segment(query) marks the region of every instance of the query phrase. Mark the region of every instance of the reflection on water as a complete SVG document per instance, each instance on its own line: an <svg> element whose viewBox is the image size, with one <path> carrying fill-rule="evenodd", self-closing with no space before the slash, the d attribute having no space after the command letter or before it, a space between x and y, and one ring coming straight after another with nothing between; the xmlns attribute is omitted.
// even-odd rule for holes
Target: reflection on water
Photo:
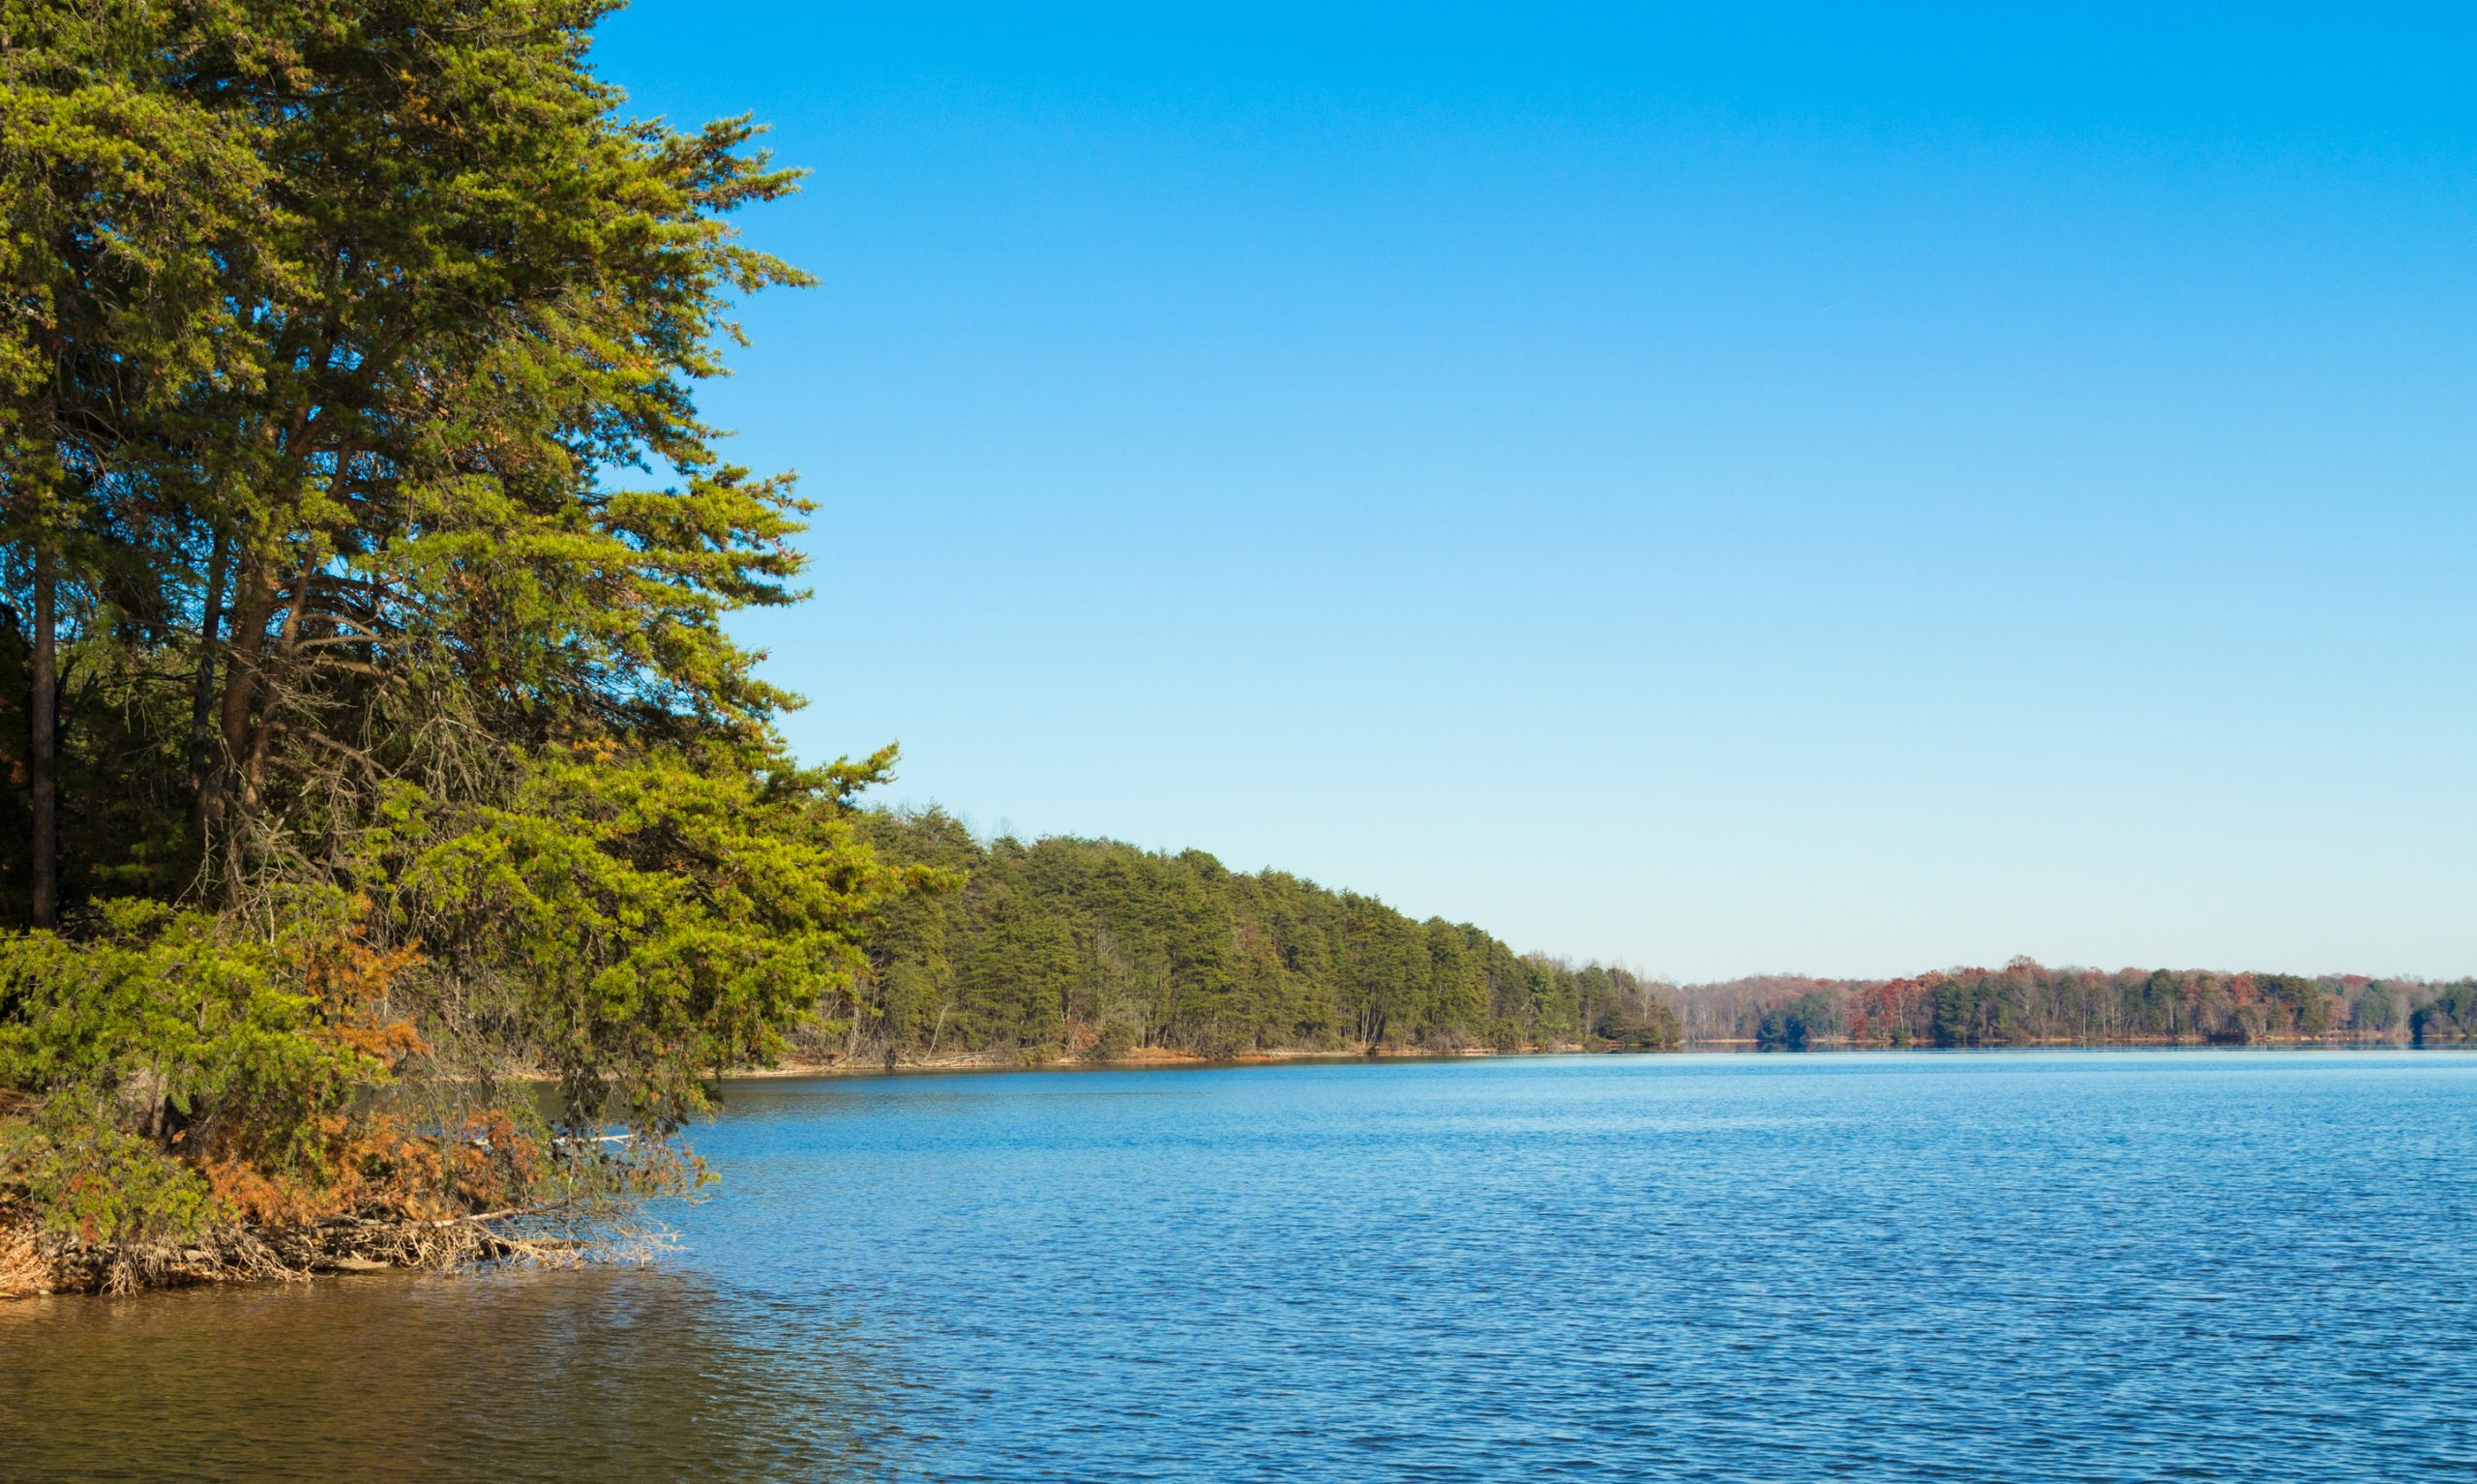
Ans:
<svg viewBox="0 0 2477 1484"><path fill-rule="evenodd" d="M0 1306L0 1478L313 1480L816 1478L898 1473L899 1440L886 1427L856 1423L885 1381L862 1343L838 1335L823 1316L734 1306L693 1274L612 1268L581 1272L504 1272L478 1277L379 1276L299 1287L223 1289L118 1299L58 1298Z"/></svg>
<svg viewBox="0 0 2477 1484"><path fill-rule="evenodd" d="M403 1279L0 1307L0 1478L1132 1479L2377 1480L2477 1477L2477 1055L2150 1053L1551 1059L746 1083L699 1141L726 1180L721 1198L677 1214L686 1250L655 1269Z"/></svg>

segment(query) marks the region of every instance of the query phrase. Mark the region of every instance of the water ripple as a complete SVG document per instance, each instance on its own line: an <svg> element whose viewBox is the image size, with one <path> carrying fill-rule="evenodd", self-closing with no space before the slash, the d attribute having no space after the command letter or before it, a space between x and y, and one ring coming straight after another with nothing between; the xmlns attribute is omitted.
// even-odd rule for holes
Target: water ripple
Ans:
<svg viewBox="0 0 2477 1484"><path fill-rule="evenodd" d="M2423 1054L2055 1054L1607 1058L743 1084L701 1139L727 1194L679 1215L690 1251L665 1270L377 1281L0 1309L0 1477L152 1479L501 1477L1027 1480L2387 1480L2469 1477L2477 1466L2477 1056Z"/></svg>

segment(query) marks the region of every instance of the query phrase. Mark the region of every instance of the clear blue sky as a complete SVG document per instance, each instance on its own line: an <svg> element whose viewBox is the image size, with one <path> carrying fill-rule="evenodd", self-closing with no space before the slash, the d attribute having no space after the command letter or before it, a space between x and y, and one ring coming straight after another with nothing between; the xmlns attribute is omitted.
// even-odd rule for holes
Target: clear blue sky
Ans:
<svg viewBox="0 0 2477 1484"><path fill-rule="evenodd" d="M706 401L747 463L798 470L817 500L815 606L742 626L813 703L787 729L813 759L902 741L901 800L940 800L984 830L1103 835L1291 870L1539 948L1696 978L1770 969L1865 974L2003 960L2443 974L2477 969L2477 11L2248 7L1342 7L734 5L644 0L609 22L596 56L640 110L686 123L745 109L773 122L779 157L816 170L801 198L749 218L750 235L824 281L749 305L752 347Z"/></svg>

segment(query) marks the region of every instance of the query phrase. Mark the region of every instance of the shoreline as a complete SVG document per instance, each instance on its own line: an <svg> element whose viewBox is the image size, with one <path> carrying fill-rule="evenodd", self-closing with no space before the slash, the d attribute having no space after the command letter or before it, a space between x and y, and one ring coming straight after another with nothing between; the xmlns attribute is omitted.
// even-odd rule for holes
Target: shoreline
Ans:
<svg viewBox="0 0 2477 1484"><path fill-rule="evenodd" d="M1045 1072L1227 1068L1322 1062L1362 1062L1458 1061L1532 1055L1614 1054L1569 1047L1512 1050L1412 1051L1304 1050L1251 1053L1227 1058L1161 1050L1112 1059L1060 1056L1029 1060L1022 1053L997 1052L956 1054L893 1061L853 1060L809 1061L788 1058L771 1066L736 1068L723 1074L723 1081L752 1081L844 1078L854 1079L972 1072Z"/></svg>
<svg viewBox="0 0 2477 1484"><path fill-rule="evenodd" d="M963 1073L1061 1072L1237 1068L1322 1063L1439 1062L1550 1056L1659 1056L1696 1054L1793 1057L1894 1054L1953 1055L2018 1052L2083 1052L2177 1051L2245 1052L2470 1050L2476 1043L2425 1047L2390 1038L2280 1037L2239 1042L2215 1042L2200 1038L2146 1038L2096 1042L2061 1039L1963 1047L1894 1046L1888 1043L1809 1047L1806 1052L1767 1051L1750 1038L1709 1040L1665 1049L1596 1048L1568 1044L1509 1049L1421 1050L1418 1049L1339 1050L1310 1049L1266 1051L1220 1058L1155 1048L1116 1059L1058 1056L1034 1059L1019 1052L961 1053L895 1060L808 1060L789 1058L771 1065L734 1068L720 1075L723 1082L884 1078Z"/></svg>
<svg viewBox="0 0 2477 1484"><path fill-rule="evenodd" d="M159 1291L236 1282L307 1279L447 1268L512 1257L574 1257L571 1243L528 1241L491 1231L489 1214L433 1223L343 1218L299 1228L244 1231L147 1254L115 1281L104 1271L133 1255L75 1248L16 1221L0 1222L0 1302L51 1294ZM1220 1058L1156 1049L1119 1059L1029 1059L1020 1053L964 1053L894 1063L794 1060L723 1073L721 1083L1028 1072L1083 1072L1234 1068L1358 1062L1425 1063L1546 1056L1771 1055L1749 1039L1704 1042L1664 1051L1566 1045L1502 1050L1287 1050ZM2222 1053L2470 1051L2477 1043L2427 1047L2386 1038L2288 1037L2235 1043L2163 1038L2104 1042L2051 1041L1968 1048L1835 1046L1776 1054L1784 1060L1813 1055L1916 1054L1961 1055L2019 1052L2144 1052L2205 1051Z"/></svg>

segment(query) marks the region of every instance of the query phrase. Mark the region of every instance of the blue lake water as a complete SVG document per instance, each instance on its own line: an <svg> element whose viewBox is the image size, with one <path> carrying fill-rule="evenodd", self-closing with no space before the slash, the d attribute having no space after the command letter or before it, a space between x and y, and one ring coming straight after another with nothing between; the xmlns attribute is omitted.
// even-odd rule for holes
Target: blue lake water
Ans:
<svg viewBox="0 0 2477 1484"><path fill-rule="evenodd" d="M735 1083L726 1116L695 1137L725 1181L720 1196L675 1215L684 1249L655 1268L411 1278L0 1306L0 1478L1442 1479L2382 1480L2477 1477L2477 1055L2447 1053L2137 1053L1551 1058Z"/></svg>

